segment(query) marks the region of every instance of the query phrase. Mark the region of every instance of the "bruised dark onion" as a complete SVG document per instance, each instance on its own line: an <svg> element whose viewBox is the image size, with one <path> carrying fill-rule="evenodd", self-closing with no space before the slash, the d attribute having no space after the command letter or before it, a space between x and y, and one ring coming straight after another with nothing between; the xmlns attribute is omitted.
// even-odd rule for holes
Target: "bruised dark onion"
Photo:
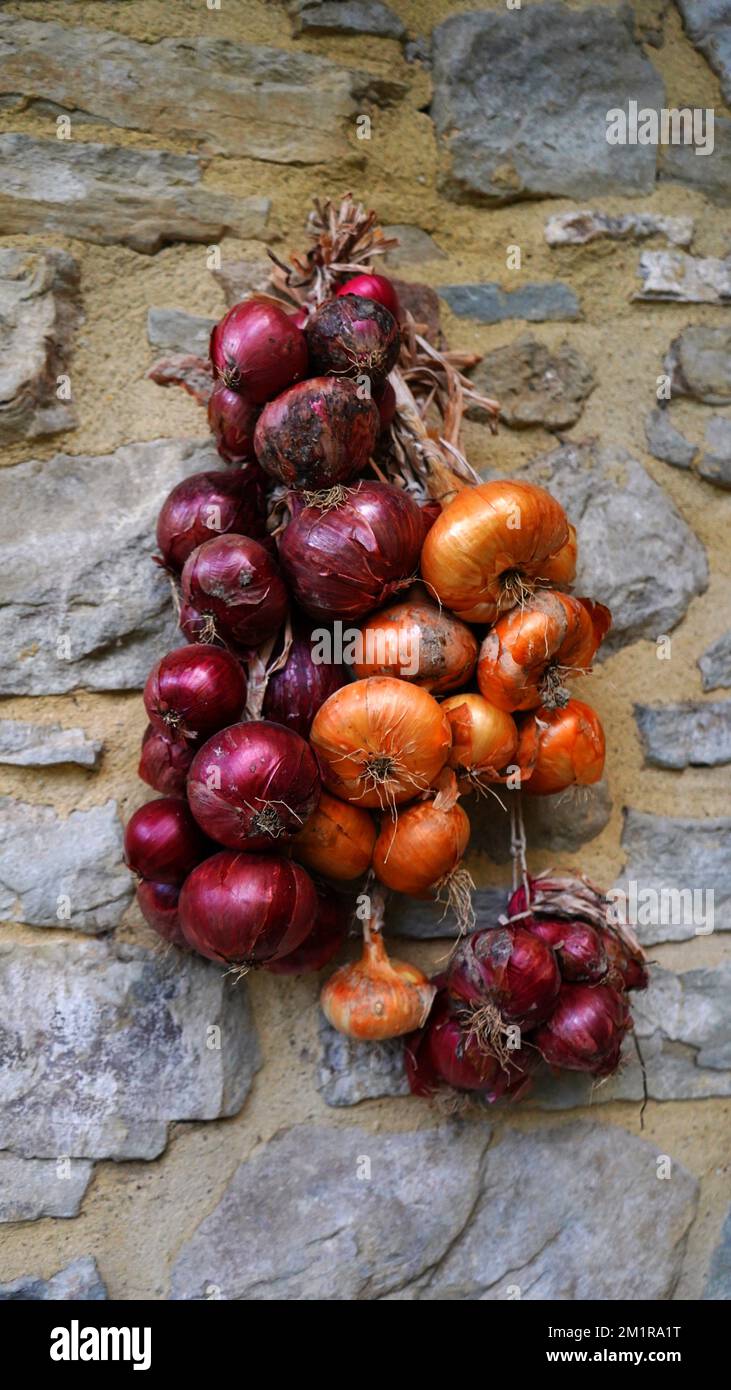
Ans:
<svg viewBox="0 0 731 1390"><path fill-rule="evenodd" d="M311 318L305 331L313 371L368 379L374 391L380 388L398 359L401 343L399 326L393 314L377 300L349 292L324 303Z"/></svg>
<svg viewBox="0 0 731 1390"><path fill-rule="evenodd" d="M424 1028L405 1038L405 1063L411 1094L429 1097L445 1084L458 1090L478 1092L491 1102L511 1095L516 1097L527 1088L530 1073L538 1062L538 1055L524 1047L514 1050L507 1059L501 1060L483 1050L452 1011L445 991L440 989Z"/></svg>
<svg viewBox="0 0 731 1390"><path fill-rule="evenodd" d="M192 739L206 737L240 718L246 702L247 684L243 669L234 656L220 648L204 644L196 644L177 648L167 654L153 667L145 686L143 698L150 723L159 730Z"/></svg>
<svg viewBox="0 0 731 1390"><path fill-rule="evenodd" d="M247 536L230 534L208 540L194 550L186 561L181 578L183 603L192 605L198 614L211 620L211 637L217 635L243 647L255 647L274 635L281 625L288 609L288 595L277 564L263 545Z"/></svg>
<svg viewBox="0 0 731 1390"><path fill-rule="evenodd" d="M268 963L265 967L271 973L287 975L318 971L332 959L340 948L346 937L352 909L352 901L323 884L315 883L318 901L314 925L304 941L293 951Z"/></svg>
<svg viewBox="0 0 731 1390"><path fill-rule="evenodd" d="M312 490L326 490L350 480L363 471L369 460L379 429L379 413L375 402L368 396L362 396L354 382L333 376L319 376L299 383L272 400L263 410L256 427L254 442L257 459L266 473L289 486Z"/></svg>
<svg viewBox="0 0 731 1390"><path fill-rule="evenodd" d="M243 854L228 850L214 854L188 876L181 892L179 908L181 926L187 943L207 958L221 963L245 967L271 961L292 952L302 944L312 929L317 913L317 895L311 878L299 865L279 856Z"/></svg>
<svg viewBox="0 0 731 1390"><path fill-rule="evenodd" d="M547 1063L557 1067L588 1072L597 1076L610 1075L618 1066L622 1041L631 1024L628 1004L623 995L609 985L563 984L555 1008L546 1023L534 1033L533 1041Z"/></svg>
<svg viewBox="0 0 731 1390"><path fill-rule="evenodd" d="M148 924L164 940L182 948L188 949L180 924L178 906L181 885L177 885L143 880L138 884L136 892L137 901L143 916Z"/></svg>
<svg viewBox="0 0 731 1390"><path fill-rule="evenodd" d="M269 677L262 711L265 718L292 729L304 738L308 737L313 720L319 708L330 695L347 682L345 667L332 661L313 661L313 640L308 627L301 624L295 629L285 665Z"/></svg>
<svg viewBox="0 0 731 1390"><path fill-rule="evenodd" d="M381 304L398 320L400 316L400 305L397 293L393 284L387 277L372 273L364 272L351 278L337 290L336 297L340 298L346 295L352 295L375 300Z"/></svg>
<svg viewBox="0 0 731 1390"><path fill-rule="evenodd" d="M303 826L318 804L321 790L318 762L308 743L295 732L267 720L235 724L213 737L197 753L188 775L187 790L190 807L199 824L211 838L228 847L252 850L276 849L278 840L288 840Z"/></svg>
<svg viewBox="0 0 731 1390"><path fill-rule="evenodd" d="M212 330L209 349L214 376L221 379L226 387L247 397L251 403L260 404L270 399L289 385L305 376L308 369L307 346L305 336L291 315L274 303L250 299L233 306Z"/></svg>
<svg viewBox="0 0 731 1390"><path fill-rule="evenodd" d="M217 381L214 386L207 407L209 426L214 436L218 453L228 463L237 464L254 458L254 431L260 408L249 399L226 386L223 381Z"/></svg>
<svg viewBox="0 0 731 1390"><path fill-rule="evenodd" d="M193 550L206 541L230 532L257 538L266 533L266 479L256 463L252 462L237 470L201 472L186 478L171 491L162 506L157 520L157 542L163 561L168 568L179 572Z"/></svg>
<svg viewBox="0 0 731 1390"><path fill-rule="evenodd" d="M488 1004L498 1011L504 1021L530 1028L543 1021L554 1007L561 980L556 958L550 947L519 925L478 930L463 940L453 956L448 978L449 993L454 1005L477 1009Z"/></svg>
<svg viewBox="0 0 731 1390"><path fill-rule="evenodd" d="M177 738L149 724L143 737L138 772L139 777L158 792L170 795L183 793L189 768L196 751L194 744L183 738Z"/></svg>
<svg viewBox="0 0 731 1390"><path fill-rule="evenodd" d="M181 884L193 867L212 852L212 846L183 799L176 797L162 797L144 804L133 813L125 829L124 844L126 864L140 877L159 883Z"/></svg>

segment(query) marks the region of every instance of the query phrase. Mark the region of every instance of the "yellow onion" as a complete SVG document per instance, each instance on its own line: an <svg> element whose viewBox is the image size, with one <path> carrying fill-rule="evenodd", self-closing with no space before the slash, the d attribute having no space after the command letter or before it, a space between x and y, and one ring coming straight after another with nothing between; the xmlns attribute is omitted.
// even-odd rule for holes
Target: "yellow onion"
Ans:
<svg viewBox="0 0 731 1390"><path fill-rule="evenodd" d="M452 732L452 745L447 764L457 773L462 791L468 790L476 784L505 780L501 770L514 764L519 740L518 729L510 714L492 704L480 694L468 693L449 697L442 702L442 710L446 713Z"/></svg>
<svg viewBox="0 0 731 1390"><path fill-rule="evenodd" d="M558 793L574 785L592 785L602 777L605 759L605 737L599 717L591 707L572 698L564 708L547 709L543 707L526 716L521 725L517 762L523 757L533 761L533 770L526 790L531 794L545 795Z"/></svg>
<svg viewBox="0 0 731 1390"><path fill-rule="evenodd" d="M611 623L611 614L604 605L551 590L534 593L525 603L499 618L485 638L480 651L477 678L481 693L495 705L506 711L528 710L544 704L548 707L566 704L569 697L563 682L574 674L581 674L589 670L596 652Z"/></svg>
<svg viewBox="0 0 731 1390"><path fill-rule="evenodd" d="M421 586L416 586L404 601L387 606L369 618L360 629L363 658L354 664L355 674L360 678L378 675L387 675L405 679L434 694L458 688L471 678L477 659L477 641L468 627L453 615L430 601Z"/></svg>
<svg viewBox="0 0 731 1390"><path fill-rule="evenodd" d="M373 819L366 810L341 800L323 791L317 808L301 831L292 840L292 855L311 870L334 880L347 881L360 876L370 867L377 831Z"/></svg>
<svg viewBox="0 0 731 1390"><path fill-rule="evenodd" d="M355 1039L366 1041L379 1041L403 1035L423 1026L429 1013L436 990L421 970L411 964L389 957L382 937L383 897L374 893L371 919L364 927L364 944L360 960L339 968L323 987L320 998L322 1010L329 1023L340 1032Z"/></svg>

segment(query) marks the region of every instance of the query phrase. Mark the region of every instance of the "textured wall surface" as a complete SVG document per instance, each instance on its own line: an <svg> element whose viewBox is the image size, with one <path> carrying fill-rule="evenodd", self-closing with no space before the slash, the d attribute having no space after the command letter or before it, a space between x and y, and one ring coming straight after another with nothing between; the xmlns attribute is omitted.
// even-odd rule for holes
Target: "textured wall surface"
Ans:
<svg viewBox="0 0 731 1390"><path fill-rule="evenodd" d="M0 1298L486 1298L656 1298L728 1297L729 971L730 554L731 420L731 43L727 8L708 0L457 5L446 0L305 2L166 0L11 0L0 7L0 537L3 576L0 765ZM488 477L524 473L551 486L580 530L580 588L614 608L610 653L578 691L598 707L608 734L607 781L587 799L564 798L528 813L532 865L578 864L596 880L715 891L715 931L706 935L679 921L642 929L657 969L636 1013L651 1093L641 1132L638 1065L629 1053L621 1076L592 1094L580 1079L544 1088L518 1108L449 1120L406 1095L399 1047L356 1049L318 1022L317 980L256 976L234 988L212 967L162 952L137 912L121 857L121 824L147 794L136 778L144 674L174 633L165 582L151 564L155 512L174 481L213 462L204 415L190 397L145 378L156 357L202 349L210 320L263 279L266 242L282 255L301 244L309 201L352 189L404 243L384 268L437 289L448 341L485 354L475 376L505 404L498 437L472 418L464 431L470 461ZM606 112L633 99L642 107L715 110L714 148L606 143ZM480 807L470 850L483 920L490 921L507 882L507 838L498 807ZM445 953L433 914L413 905L391 921L402 951L428 969ZM658 378L671 380L671 399L657 399Z"/></svg>

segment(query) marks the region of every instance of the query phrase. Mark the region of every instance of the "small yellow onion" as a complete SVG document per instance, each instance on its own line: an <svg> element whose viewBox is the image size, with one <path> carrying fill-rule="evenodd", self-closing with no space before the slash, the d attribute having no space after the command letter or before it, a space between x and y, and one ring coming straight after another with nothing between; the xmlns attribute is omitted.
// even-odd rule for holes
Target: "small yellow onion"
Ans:
<svg viewBox="0 0 731 1390"><path fill-rule="evenodd" d="M322 988L320 999L322 1010L329 1023L340 1032L361 1041L379 1041L403 1035L423 1026L429 1013L436 990L421 970L407 962L389 958L380 928L383 920L383 898L381 893L374 893L372 914L369 922L364 925L364 941L361 959L338 969Z"/></svg>
<svg viewBox="0 0 731 1390"><path fill-rule="evenodd" d="M367 811L355 805L341 801L323 790L318 807L301 830L292 838L291 847L293 857L311 870L334 880L347 881L360 876L369 868L377 833L376 825Z"/></svg>
<svg viewBox="0 0 731 1390"><path fill-rule="evenodd" d="M511 715L493 705L480 694L469 693L449 697L442 702L442 709L446 714L452 730L452 746L447 763L457 774L461 791L467 791L479 783L503 781L502 770L514 763L519 741L518 729Z"/></svg>
<svg viewBox="0 0 731 1390"><path fill-rule="evenodd" d="M473 675L477 658L477 641L470 629L452 614L430 601L421 586L415 586L404 601L388 606L371 616L359 629L363 659L354 664L355 674L360 678L378 675L394 676L411 682L434 694L463 686Z"/></svg>
<svg viewBox="0 0 731 1390"><path fill-rule="evenodd" d="M533 770L526 791L531 794L548 795L563 791L574 785L587 786L599 781L604 770L605 754L605 737L600 719L592 707L576 699L570 699L566 707L550 709L542 707L525 716L521 724L518 762L523 755L533 763Z"/></svg>
<svg viewBox="0 0 731 1390"><path fill-rule="evenodd" d="M448 768L443 770L428 797L398 812L394 819L385 818L373 853L373 868L378 880L394 890L414 897L436 899L454 912L460 931L471 930L475 921L472 897L474 882L462 862L469 842L471 830L469 819L458 802L459 792L454 772Z"/></svg>

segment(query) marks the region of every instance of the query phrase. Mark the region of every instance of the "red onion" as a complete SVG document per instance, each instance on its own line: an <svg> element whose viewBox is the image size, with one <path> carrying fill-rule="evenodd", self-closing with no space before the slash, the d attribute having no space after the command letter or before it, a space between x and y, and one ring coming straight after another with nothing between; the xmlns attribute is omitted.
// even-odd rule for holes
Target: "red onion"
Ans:
<svg viewBox="0 0 731 1390"><path fill-rule="evenodd" d="M647 989L649 982L649 975L643 953L637 944L627 937L624 931L607 926L599 930L609 967L607 981L620 990Z"/></svg>
<svg viewBox="0 0 731 1390"><path fill-rule="evenodd" d="M190 807L197 821L210 837L227 847L254 850L273 849L278 839L288 840L303 826L318 804L321 790L318 764L312 749L298 734L277 724L264 720L236 724L211 738L196 755L188 776L187 788Z"/></svg>
<svg viewBox="0 0 731 1390"><path fill-rule="evenodd" d="M549 947L521 926L507 926L480 930L467 937L455 951L448 977L448 987L452 1002L458 1006L467 1005L476 1008L487 1005L497 1010L505 1024L513 1023L530 1028L547 1018L554 1006L561 982L561 978L555 956Z"/></svg>
<svg viewBox="0 0 731 1390"><path fill-rule="evenodd" d="M286 975L318 971L333 958L345 940L353 905L352 900L321 884L315 884L318 898L317 914L314 925L305 939L293 952L268 963L265 967L271 973Z"/></svg>
<svg viewBox="0 0 731 1390"><path fill-rule="evenodd" d="M429 531L434 523L441 514L442 510L441 504L437 501L432 499L426 502L422 503L420 508L424 524L425 534Z"/></svg>
<svg viewBox="0 0 731 1390"><path fill-rule="evenodd" d="M332 376L318 376L295 385L270 402L263 410L256 428L254 442L257 459L266 473L290 486L313 490L327 489L350 480L366 467L379 430L378 408L372 398L361 396L355 382Z"/></svg>
<svg viewBox="0 0 731 1390"><path fill-rule="evenodd" d="M204 738L240 718L246 702L247 680L240 663L227 651L206 644L196 644L178 648L164 656L152 670L145 686L143 698L149 720L156 729L188 738Z"/></svg>
<svg viewBox="0 0 731 1390"><path fill-rule="evenodd" d="M212 852L212 847L182 798L163 797L147 803L134 812L126 826L124 838L125 860L130 869L142 878L158 883L181 884L191 869Z"/></svg>
<svg viewBox="0 0 731 1390"><path fill-rule="evenodd" d="M214 376L221 379L226 387L246 396L253 404L261 404L306 375L308 368L307 348L305 336L292 317L274 303L251 299L235 305L212 330L210 341L210 355Z"/></svg>
<svg viewBox="0 0 731 1390"><path fill-rule="evenodd" d="M392 282L384 276L370 273L363 273L357 275L349 280L337 290L336 297L342 297L346 295L353 295L363 298L375 300L384 306L394 317L398 321L400 317L400 305L396 290Z"/></svg>
<svg viewBox="0 0 731 1390"><path fill-rule="evenodd" d="M527 1087L529 1075L539 1057L524 1047L515 1050L505 1062L483 1051L451 1011L446 991L439 991L425 1027L405 1040L405 1065L411 1093L420 1096L430 1096L444 1083L458 1090L481 1092L491 1103L509 1094L517 1098Z"/></svg>
<svg viewBox="0 0 731 1390"><path fill-rule="evenodd" d="M157 541L164 564L174 571L180 571L191 552L204 542L221 534L233 532L256 538L266 533L266 479L256 463L249 463L245 467L227 472L217 471L199 473L186 478L173 489L162 506L157 523Z"/></svg>
<svg viewBox="0 0 731 1390"><path fill-rule="evenodd" d="M189 875L182 889L179 907L181 926L188 944L208 959L231 965L249 966L270 961L290 953L302 944L312 929L318 902L314 885L307 872L298 865L278 856L253 855L224 851L210 857Z"/></svg>
<svg viewBox="0 0 731 1390"><path fill-rule="evenodd" d="M397 404L396 394L391 382L387 380L376 402L379 411L380 431L385 431L390 425L395 415Z"/></svg>
<svg viewBox="0 0 731 1390"><path fill-rule="evenodd" d="M308 308L304 305L293 312L288 311L293 322L303 331L308 321L309 315Z"/></svg>
<svg viewBox="0 0 731 1390"><path fill-rule="evenodd" d="M188 948L180 926L178 908L180 885L147 881L143 881L138 884L136 895L139 907L146 921L164 940L184 949Z"/></svg>
<svg viewBox="0 0 731 1390"><path fill-rule="evenodd" d="M282 624L288 608L288 595L277 565L265 547L247 536L227 535L206 541L188 556L181 578L183 602L194 606L200 616L211 617L213 633L244 647L255 647L274 635Z"/></svg>
<svg viewBox="0 0 731 1390"><path fill-rule="evenodd" d="M280 561L297 600L309 615L327 620L336 618L357 620L380 606L412 580L417 567L425 529L420 508L408 493L390 484L362 481L338 504L324 511L309 506L298 513L286 528L280 542Z"/></svg>
<svg viewBox="0 0 731 1390"><path fill-rule="evenodd" d="M393 314L376 300L349 293L325 302L311 318L306 329L307 342L313 368L316 372L367 378L374 392L383 385L387 376L398 360L401 342L399 326Z"/></svg>
<svg viewBox="0 0 731 1390"><path fill-rule="evenodd" d="M182 794L185 789L187 774L196 750L194 744L182 738L174 738L149 724L143 737L138 773L139 777L158 792L166 794Z"/></svg>
<svg viewBox="0 0 731 1390"><path fill-rule="evenodd" d="M644 952L629 926L610 923L607 896L585 878L558 872L551 876L547 874L528 880L529 896L522 885L513 893L508 904L508 915L514 917L529 911L532 918L590 923L598 932L610 966L605 981L620 989L645 989L649 979Z"/></svg>
<svg viewBox="0 0 731 1390"><path fill-rule="evenodd" d="M315 715L328 696L347 682L347 675L343 666L332 662L314 662L312 655L313 642L308 629L302 624L295 629L286 664L269 678L262 711L265 718L290 728L307 739Z"/></svg>
<svg viewBox="0 0 731 1390"><path fill-rule="evenodd" d="M597 983L607 973L608 965L607 956L598 931L591 925L579 920L559 919L553 920L542 917L528 917L520 923L526 930L546 943L556 954L563 980Z"/></svg>
<svg viewBox="0 0 731 1390"><path fill-rule="evenodd" d="M255 426L260 409L251 400L226 386L222 381L218 381L214 386L208 402L208 422L215 439L218 452L226 462L233 464L253 459L254 455L253 443Z"/></svg>
<svg viewBox="0 0 731 1390"><path fill-rule="evenodd" d="M563 984L555 1009L548 1021L535 1032L533 1042L549 1065L573 1070L585 1071L597 1076L607 1076L617 1069L623 1037L632 1025L627 1001L619 992L607 985Z"/></svg>

